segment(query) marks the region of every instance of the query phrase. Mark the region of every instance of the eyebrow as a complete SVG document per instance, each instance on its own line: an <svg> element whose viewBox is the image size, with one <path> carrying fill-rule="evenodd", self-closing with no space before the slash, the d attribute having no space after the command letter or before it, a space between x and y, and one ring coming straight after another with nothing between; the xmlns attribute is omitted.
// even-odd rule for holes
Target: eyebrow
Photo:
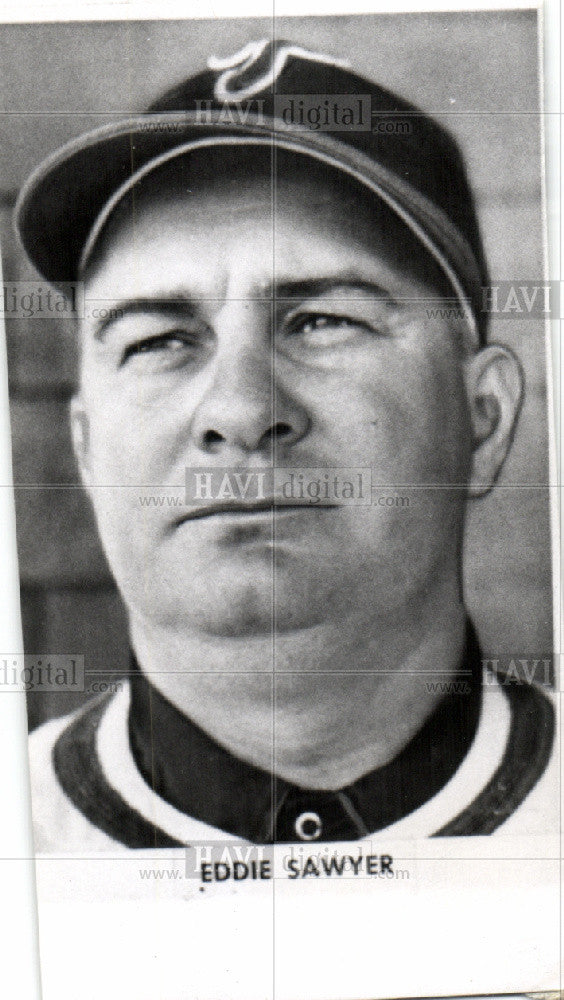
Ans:
<svg viewBox="0 0 564 1000"><path fill-rule="evenodd" d="M398 306L398 302L387 289L375 282L364 279L355 274L341 273L333 275L309 279L274 282L269 285L265 293L255 296L253 301L301 301L317 297L337 290L363 292L372 299L385 300L387 304ZM163 292L151 296L114 301L104 309L109 315L98 320L91 331L95 340L103 341L110 326L130 316L138 314L149 314L167 316L174 313L192 317L197 313L199 303L205 302L224 301L215 297L195 297L182 292ZM346 301L349 296L344 294L342 301ZM254 297L248 295L246 302Z"/></svg>
<svg viewBox="0 0 564 1000"><path fill-rule="evenodd" d="M95 340L103 341L109 327L129 316L142 313L146 314L169 315L173 313L180 313L185 316L194 316L197 310L197 301L193 298L178 292L171 293L167 292L148 297L133 298L113 301L103 308L109 315L98 320L94 325L92 333ZM106 300L89 300L92 302L105 302ZM86 298L85 305L90 301Z"/></svg>
<svg viewBox="0 0 564 1000"><path fill-rule="evenodd" d="M341 289L351 291L361 291L366 293L370 298L383 299L392 304L397 304L390 292L378 283L361 278L357 275L337 274L337 275L298 281L278 282L275 287L273 299L305 299L312 298ZM348 298L344 294L343 299Z"/></svg>

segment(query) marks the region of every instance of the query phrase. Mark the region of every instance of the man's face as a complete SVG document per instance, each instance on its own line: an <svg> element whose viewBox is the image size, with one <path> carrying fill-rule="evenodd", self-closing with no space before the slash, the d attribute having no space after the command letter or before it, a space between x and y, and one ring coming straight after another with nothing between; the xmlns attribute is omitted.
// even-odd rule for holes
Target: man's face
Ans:
<svg viewBox="0 0 564 1000"><path fill-rule="evenodd" d="M96 315L84 320L80 394L74 405L73 423L82 472L93 503L103 544L116 579L133 616L173 629L193 629L211 636L245 636L307 628L354 615L376 622L400 622L408 607L412 613L445 574L455 579L470 458L470 431L460 346L447 321L427 317L425 299L434 296L416 260L404 258L396 234L359 217L347 201L301 176L278 178L273 198L271 181L248 173L247 179L217 180L182 193L157 185L136 203L135 213L115 219L95 264L87 274L86 300L106 310L103 330ZM213 512L193 519L183 505L186 467L253 469L272 465L295 468L371 468L374 505L304 506L283 510ZM142 506L140 496L165 497L162 505ZM393 505L378 502L379 497L407 497Z"/></svg>

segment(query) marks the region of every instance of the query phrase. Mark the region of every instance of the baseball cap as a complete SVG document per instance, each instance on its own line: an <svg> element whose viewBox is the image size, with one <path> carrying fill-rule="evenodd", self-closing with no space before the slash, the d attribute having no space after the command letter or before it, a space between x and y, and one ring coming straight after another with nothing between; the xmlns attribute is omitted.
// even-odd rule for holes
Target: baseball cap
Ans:
<svg viewBox="0 0 564 1000"><path fill-rule="evenodd" d="M77 280L83 264L117 203L152 171L191 151L221 146L268 146L302 154L341 171L379 197L410 230L443 271L468 321L468 341L473 347L485 341L486 317L480 306L481 287L487 284L487 270L473 198L461 153L455 140L435 119L391 92L354 73L345 60L285 41L265 39L250 43L229 58L209 57L207 69L185 80L159 98L141 115L112 123L78 137L43 162L24 185L16 206L16 228L26 253L42 277L56 287Z"/></svg>

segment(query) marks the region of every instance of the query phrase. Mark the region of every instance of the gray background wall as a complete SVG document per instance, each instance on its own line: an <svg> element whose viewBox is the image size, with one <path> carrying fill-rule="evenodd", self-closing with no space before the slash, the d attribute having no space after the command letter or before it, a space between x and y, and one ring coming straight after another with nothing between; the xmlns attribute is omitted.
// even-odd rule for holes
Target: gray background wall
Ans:
<svg viewBox="0 0 564 1000"><path fill-rule="evenodd" d="M540 200L540 127L537 67L536 14L530 11L276 19L276 35L348 58L357 69L434 114L456 134L466 154L493 278L528 281L543 277ZM72 325L11 320L8 325L14 471L25 649L30 653L84 653L88 669L119 672L127 663L126 618L98 543L89 506L80 488L70 446L66 411L75 376L76 353ZM225 22L208 21L18 25L0 26L0 233L6 281L35 277L11 235L11 212L16 190L39 161L65 141L112 118L140 110L162 90L203 67L209 54L229 55L252 39L273 35L272 20L236 19ZM527 392L514 447L497 490L472 507L468 524L465 569L467 604L474 615L487 655L545 655L552 647L545 360L542 321L493 323L492 338L514 347L524 364ZM81 696L37 694L29 696L30 725L69 709Z"/></svg>

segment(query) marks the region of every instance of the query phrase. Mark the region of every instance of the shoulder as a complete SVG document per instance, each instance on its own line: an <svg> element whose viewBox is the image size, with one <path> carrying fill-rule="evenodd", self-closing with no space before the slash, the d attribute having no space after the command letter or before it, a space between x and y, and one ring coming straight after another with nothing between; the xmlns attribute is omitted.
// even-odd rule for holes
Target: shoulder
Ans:
<svg viewBox="0 0 564 1000"><path fill-rule="evenodd" d="M489 755L488 747L499 740L500 719L506 717L506 730L498 750L491 755L489 777L480 790L462 811L438 832L443 836L462 836L498 833L502 835L523 835L555 833L559 828L559 768L557 715L553 696L536 685L499 673L484 676L482 717L491 717L490 734L482 742L481 751L485 760Z"/></svg>
<svg viewBox="0 0 564 1000"><path fill-rule="evenodd" d="M560 731L556 700L553 693L536 685L500 675L498 680L511 706L512 724L506 752L497 776L497 784L513 804L500 825L500 833L504 835L519 834L551 834L559 830L560 788Z"/></svg>
<svg viewBox="0 0 564 1000"><path fill-rule="evenodd" d="M159 821L160 812L176 812L156 795L137 770L130 751L128 734L129 684L124 681L117 692L91 701L79 711L43 726L31 737L30 766L32 781L32 806L36 853L86 853L174 847L181 846L194 835L194 822L189 823L188 836L180 838L168 832Z"/></svg>
<svg viewBox="0 0 564 1000"><path fill-rule="evenodd" d="M100 706L106 703L106 698L102 701L96 699L88 703L85 707L62 718L58 718L45 723L32 733L29 740L30 780L35 850L37 854L54 854L106 851L115 845L114 841L84 815L69 795L58 769L56 761L57 752L64 743L66 734L72 733L78 723L82 730L94 730ZM82 778L78 771L75 778L79 784Z"/></svg>

